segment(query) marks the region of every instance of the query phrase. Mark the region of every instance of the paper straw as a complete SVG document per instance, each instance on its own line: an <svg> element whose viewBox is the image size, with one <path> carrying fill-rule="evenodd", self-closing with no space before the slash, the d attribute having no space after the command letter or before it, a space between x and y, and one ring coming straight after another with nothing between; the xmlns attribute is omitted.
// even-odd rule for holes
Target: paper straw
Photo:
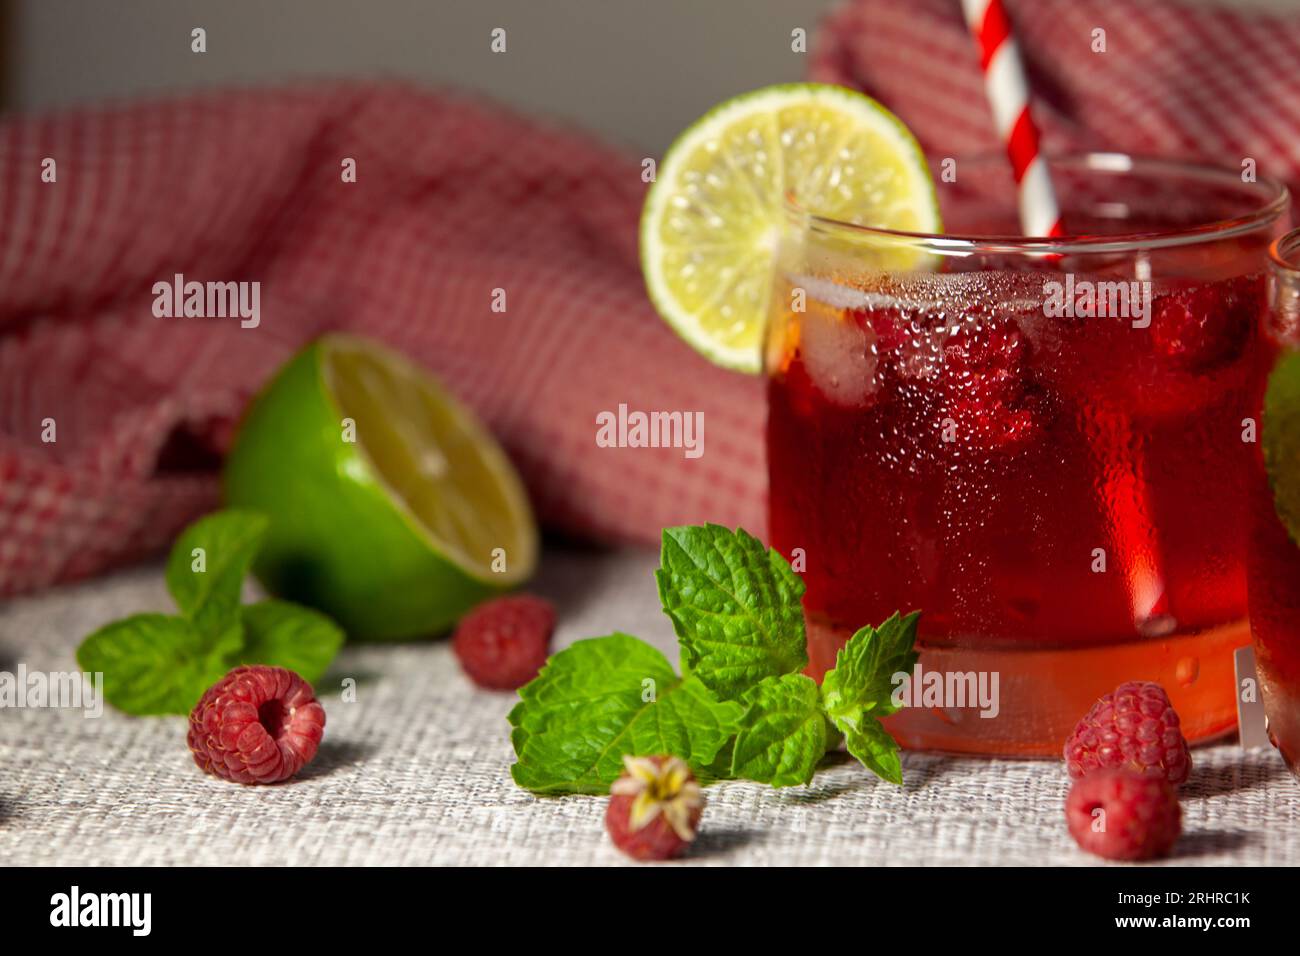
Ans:
<svg viewBox="0 0 1300 956"><path fill-rule="evenodd" d="M998 134L1005 145L1018 189L1018 205L1022 230L1029 236L1059 236L1064 234L1056 193L1045 160L1041 157L1039 132L1031 117L1028 82L1003 0L961 0L965 17L978 46L987 95ZM1144 636L1161 636L1177 626L1169 611L1141 457L1133 447L1130 425L1122 423L1093 445L1104 474L1102 492L1113 541L1126 576L1134 624Z"/></svg>
<svg viewBox="0 0 1300 956"><path fill-rule="evenodd" d="M986 90L998 134L1006 147L1018 189L1019 212L1022 229L1027 236L1054 236L1062 234L1061 218L1055 192L1046 163L1040 155L1040 136L1030 114L1028 85L1022 62L1002 0L961 0L966 19L978 45Z"/></svg>

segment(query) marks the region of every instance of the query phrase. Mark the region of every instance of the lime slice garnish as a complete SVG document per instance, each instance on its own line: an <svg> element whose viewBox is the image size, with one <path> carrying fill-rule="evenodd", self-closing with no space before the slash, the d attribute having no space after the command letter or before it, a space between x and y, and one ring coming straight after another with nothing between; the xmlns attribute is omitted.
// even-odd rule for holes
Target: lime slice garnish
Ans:
<svg viewBox="0 0 1300 956"><path fill-rule="evenodd" d="M265 512L271 524L255 570L269 591L325 610L357 639L398 639L426 636L446 628L472 605L531 576L537 562L537 532L524 488L508 458L485 428L427 374L402 357L356 336L329 335L310 344L287 364L250 406L225 466L224 483L229 504Z"/></svg>
<svg viewBox="0 0 1300 956"><path fill-rule="evenodd" d="M1293 541L1300 543L1300 352L1288 352L1279 359L1269 377L1265 398L1261 431L1265 463L1277 513Z"/></svg>
<svg viewBox="0 0 1300 956"><path fill-rule="evenodd" d="M919 145L900 120L870 97L839 87L817 84L789 84L764 88L723 102L691 126L670 146L647 196L641 222L641 263L648 291L658 311L687 342L716 364L748 372L759 371L778 240L786 226L785 200L788 194L810 213L860 225L910 232L939 232L940 220L934 185ZM889 268L905 268L921 257L897 247L890 254Z"/></svg>

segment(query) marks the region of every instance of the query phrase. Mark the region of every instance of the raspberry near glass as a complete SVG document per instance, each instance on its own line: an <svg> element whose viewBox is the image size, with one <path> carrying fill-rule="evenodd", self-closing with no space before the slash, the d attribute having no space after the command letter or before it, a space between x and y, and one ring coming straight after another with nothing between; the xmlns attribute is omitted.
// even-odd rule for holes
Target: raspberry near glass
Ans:
<svg viewBox="0 0 1300 956"><path fill-rule="evenodd" d="M904 608L921 608L921 668L946 674L999 673L1002 700L995 718L961 706L906 708L886 723L903 746L980 753L1056 755L1079 715L1122 681L1147 680L1165 686L1191 741L1231 732L1236 720L1232 651L1250 641L1246 618L1246 499L1259 453L1253 418L1272 352L1261 333L1268 245L1279 234L1289 198L1281 184L1199 166L1092 153L1049 161L1068 235L1059 239L1018 236L1014 183L1004 161L958 161L959 180L940 190L946 235L865 228L818 217L789 203L767 336L769 509L772 544L786 556L804 554L811 671L819 676L857 625Z"/></svg>

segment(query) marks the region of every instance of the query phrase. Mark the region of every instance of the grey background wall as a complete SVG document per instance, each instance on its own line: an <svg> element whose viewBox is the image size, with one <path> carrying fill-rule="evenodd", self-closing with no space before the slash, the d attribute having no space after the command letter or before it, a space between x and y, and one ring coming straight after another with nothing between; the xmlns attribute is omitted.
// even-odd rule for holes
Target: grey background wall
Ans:
<svg viewBox="0 0 1300 956"><path fill-rule="evenodd" d="M799 25L810 31L836 0L9 0L6 104L9 109L44 109L78 102L231 83L251 84L292 77L331 75L398 75L431 84L449 84L484 92L524 110L572 121L646 153L659 152L685 124L722 98L759 85L802 77L805 57L790 51L790 30ZM507 28L508 53L496 56L489 51L489 31L498 25ZM1233 6L1300 9L1300 0L1235 0ZM208 54L191 54L188 34L197 25L208 30Z"/></svg>
<svg viewBox="0 0 1300 956"><path fill-rule="evenodd" d="M833 0L282 0L20 0L14 4L8 103L18 109L46 108L77 101L234 82L255 83L281 78L321 75L394 75L479 90L519 107L576 122L638 149L660 149L691 118L722 98L765 83L800 78L806 58L790 51L790 32L796 25L811 30ZM189 35L195 25L207 29L208 54L191 54ZM489 50L490 31L499 25L507 30L507 53L498 56Z"/></svg>

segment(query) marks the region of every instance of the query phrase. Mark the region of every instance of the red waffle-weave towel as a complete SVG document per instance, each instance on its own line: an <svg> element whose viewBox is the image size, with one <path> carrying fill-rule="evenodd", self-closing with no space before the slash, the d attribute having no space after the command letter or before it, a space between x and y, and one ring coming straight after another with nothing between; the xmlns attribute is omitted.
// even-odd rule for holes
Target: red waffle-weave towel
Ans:
<svg viewBox="0 0 1300 956"><path fill-rule="evenodd" d="M326 330L347 329L379 338L421 361L484 417L518 463L545 524L604 541L653 541L662 525L709 520L763 530L762 383L711 368L667 332L646 301L636 265L636 222L643 193L639 163L581 137L465 101L394 86L348 86L222 94L0 123L0 596L83 576L163 548L183 522L218 503L215 467L245 400L301 343ZM1252 156L1261 171L1300 181L1300 102L1293 73L1300 51L1300 19L1195 10L1156 0L1034 0L1009 4L1034 83L1047 148L1110 147L1232 164ZM955 0L860 0L833 14L820 32L810 68L814 78L864 87L902 115L930 152L950 156L997 150L977 60ZM246 330L230 319L155 319L151 286L177 273L189 280L260 280L262 325ZM676 449L602 449L595 444L597 413L630 409L704 411L705 455L689 460ZM341 182L342 158L357 159L358 182ZM57 160L58 183L40 181L45 157ZM1095 28L1106 29L1107 52L1090 52ZM507 290L506 313L490 311L495 288ZM46 418L57 424L57 443L40 440Z"/></svg>
<svg viewBox="0 0 1300 956"><path fill-rule="evenodd" d="M1300 176L1300 15L1269 15L1195 6L1176 0L1005 0L1023 56L1045 150L1102 149L1199 161L1239 169L1244 158L1255 158L1257 171L1296 184ZM814 42L810 79L863 88L906 120L929 155L960 156L1000 151L971 37L957 0L857 0L839 6L822 24Z"/></svg>
<svg viewBox="0 0 1300 956"><path fill-rule="evenodd" d="M639 275L635 232L644 189L639 162L586 139L459 99L390 86L228 93L7 123L0 130L0 594L8 595L91 573L164 547L184 521L218 504L217 460L249 395L301 344L326 330L347 329L380 339L423 363L484 417L515 459L545 523L602 540L651 540L663 525L708 519L762 529L764 486L761 382L712 367L676 339L648 304ZM188 280L261 281L260 326L242 329L238 319L154 318L152 285L178 273ZM704 455L687 459L682 450L598 448L596 416L624 403L631 409L704 412ZM40 181L44 157L56 159L57 183ZM341 162L356 159L357 182L343 183ZM493 289L505 289L505 313L492 311ZM55 443L41 441L46 419L55 421Z"/></svg>

